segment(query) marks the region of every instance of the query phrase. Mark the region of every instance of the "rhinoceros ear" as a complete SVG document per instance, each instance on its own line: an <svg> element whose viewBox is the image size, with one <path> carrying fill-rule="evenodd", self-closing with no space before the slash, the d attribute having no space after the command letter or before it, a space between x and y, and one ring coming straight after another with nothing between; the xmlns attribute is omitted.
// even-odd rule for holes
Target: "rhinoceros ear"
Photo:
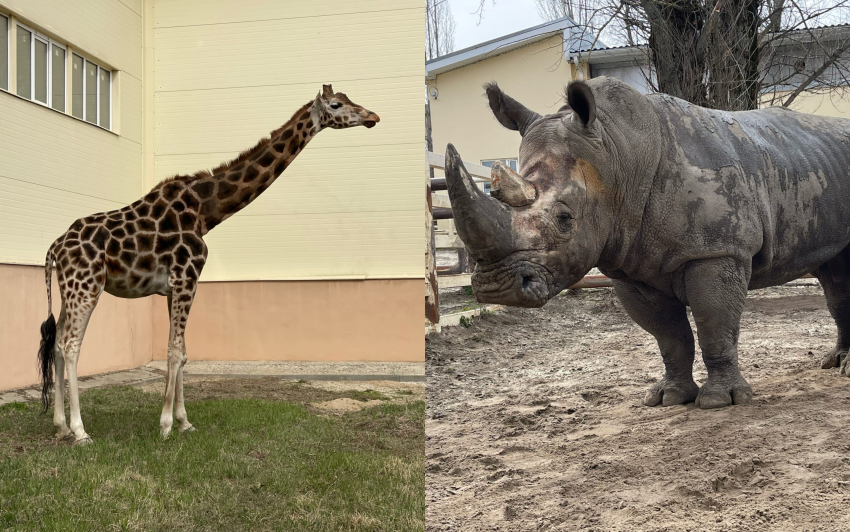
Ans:
<svg viewBox="0 0 850 532"><path fill-rule="evenodd" d="M503 93L495 82L490 82L484 86L488 99L490 107L498 121L504 126L509 129L518 131L522 137L528 129L534 122L540 118L539 114L527 108L520 103L509 96Z"/></svg>
<svg viewBox="0 0 850 532"><path fill-rule="evenodd" d="M573 81L567 87L567 100L569 106L581 121L584 127L590 127L596 119L596 108L595 99L591 89L588 85L580 81Z"/></svg>

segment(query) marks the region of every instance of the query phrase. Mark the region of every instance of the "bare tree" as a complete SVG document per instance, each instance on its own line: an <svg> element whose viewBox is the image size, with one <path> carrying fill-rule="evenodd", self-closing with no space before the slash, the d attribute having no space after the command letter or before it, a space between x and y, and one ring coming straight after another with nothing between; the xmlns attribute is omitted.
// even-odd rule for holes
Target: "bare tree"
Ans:
<svg viewBox="0 0 850 532"><path fill-rule="evenodd" d="M426 0L426 61L448 54L454 50L454 39L456 24L455 20L452 14L448 0Z"/></svg>
<svg viewBox="0 0 850 532"><path fill-rule="evenodd" d="M606 40L609 44L646 44L648 68L644 71L650 86L655 90L673 95L703 106L728 110L755 109L762 103L790 105L802 91L832 93L844 96L850 83L850 27L839 26L850 22L850 0L572 0L594 2L596 20L604 13L607 25ZM568 0L537 0L551 2Z"/></svg>

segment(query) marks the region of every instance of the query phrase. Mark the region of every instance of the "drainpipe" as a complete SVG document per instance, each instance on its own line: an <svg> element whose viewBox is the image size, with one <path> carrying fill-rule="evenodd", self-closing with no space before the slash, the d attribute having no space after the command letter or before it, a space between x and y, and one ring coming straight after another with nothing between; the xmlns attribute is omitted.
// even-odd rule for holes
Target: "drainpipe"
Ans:
<svg viewBox="0 0 850 532"><path fill-rule="evenodd" d="M580 67L578 54L573 54L571 50L573 29L574 25L563 30L564 48L564 57L568 62L575 66L579 80L584 80L584 73Z"/></svg>

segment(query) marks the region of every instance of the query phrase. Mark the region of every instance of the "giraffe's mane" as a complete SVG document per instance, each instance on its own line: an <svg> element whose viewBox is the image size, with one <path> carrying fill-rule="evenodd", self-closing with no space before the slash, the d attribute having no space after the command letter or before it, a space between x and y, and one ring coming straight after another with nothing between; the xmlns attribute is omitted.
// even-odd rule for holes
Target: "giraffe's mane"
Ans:
<svg viewBox="0 0 850 532"><path fill-rule="evenodd" d="M152 190L156 190L169 183L177 181L189 183L202 178L211 177L217 174L224 173L232 167L249 159L262 150L266 149L272 138L274 138L285 129L299 120L303 113L313 105L313 101L310 101L293 114L293 115L283 126L272 131L270 135L263 138L253 147L242 152L234 159L230 161L224 162L211 170L202 170L190 175L177 175L164 179L154 186Z"/></svg>

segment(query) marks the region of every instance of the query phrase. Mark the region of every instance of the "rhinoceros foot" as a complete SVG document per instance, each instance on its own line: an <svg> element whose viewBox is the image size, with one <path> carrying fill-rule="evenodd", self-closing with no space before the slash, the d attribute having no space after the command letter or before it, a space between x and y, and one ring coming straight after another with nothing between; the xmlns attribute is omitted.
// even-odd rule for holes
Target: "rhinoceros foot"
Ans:
<svg viewBox="0 0 850 532"><path fill-rule="evenodd" d="M751 402L753 394L750 386L743 377L738 374L737 376L721 377L710 377L700 389L695 401L695 405L703 409L722 408L733 404L738 405L744 405Z"/></svg>
<svg viewBox="0 0 850 532"><path fill-rule="evenodd" d="M694 401L698 395L699 389L697 385L694 381L675 380L664 378L649 389L646 393L643 403L647 406L669 406L689 403Z"/></svg>
<svg viewBox="0 0 850 532"><path fill-rule="evenodd" d="M845 369L847 358L848 350L836 347L831 350L822 358L821 365L821 369L828 369L837 367L841 367L841 375L847 374Z"/></svg>

